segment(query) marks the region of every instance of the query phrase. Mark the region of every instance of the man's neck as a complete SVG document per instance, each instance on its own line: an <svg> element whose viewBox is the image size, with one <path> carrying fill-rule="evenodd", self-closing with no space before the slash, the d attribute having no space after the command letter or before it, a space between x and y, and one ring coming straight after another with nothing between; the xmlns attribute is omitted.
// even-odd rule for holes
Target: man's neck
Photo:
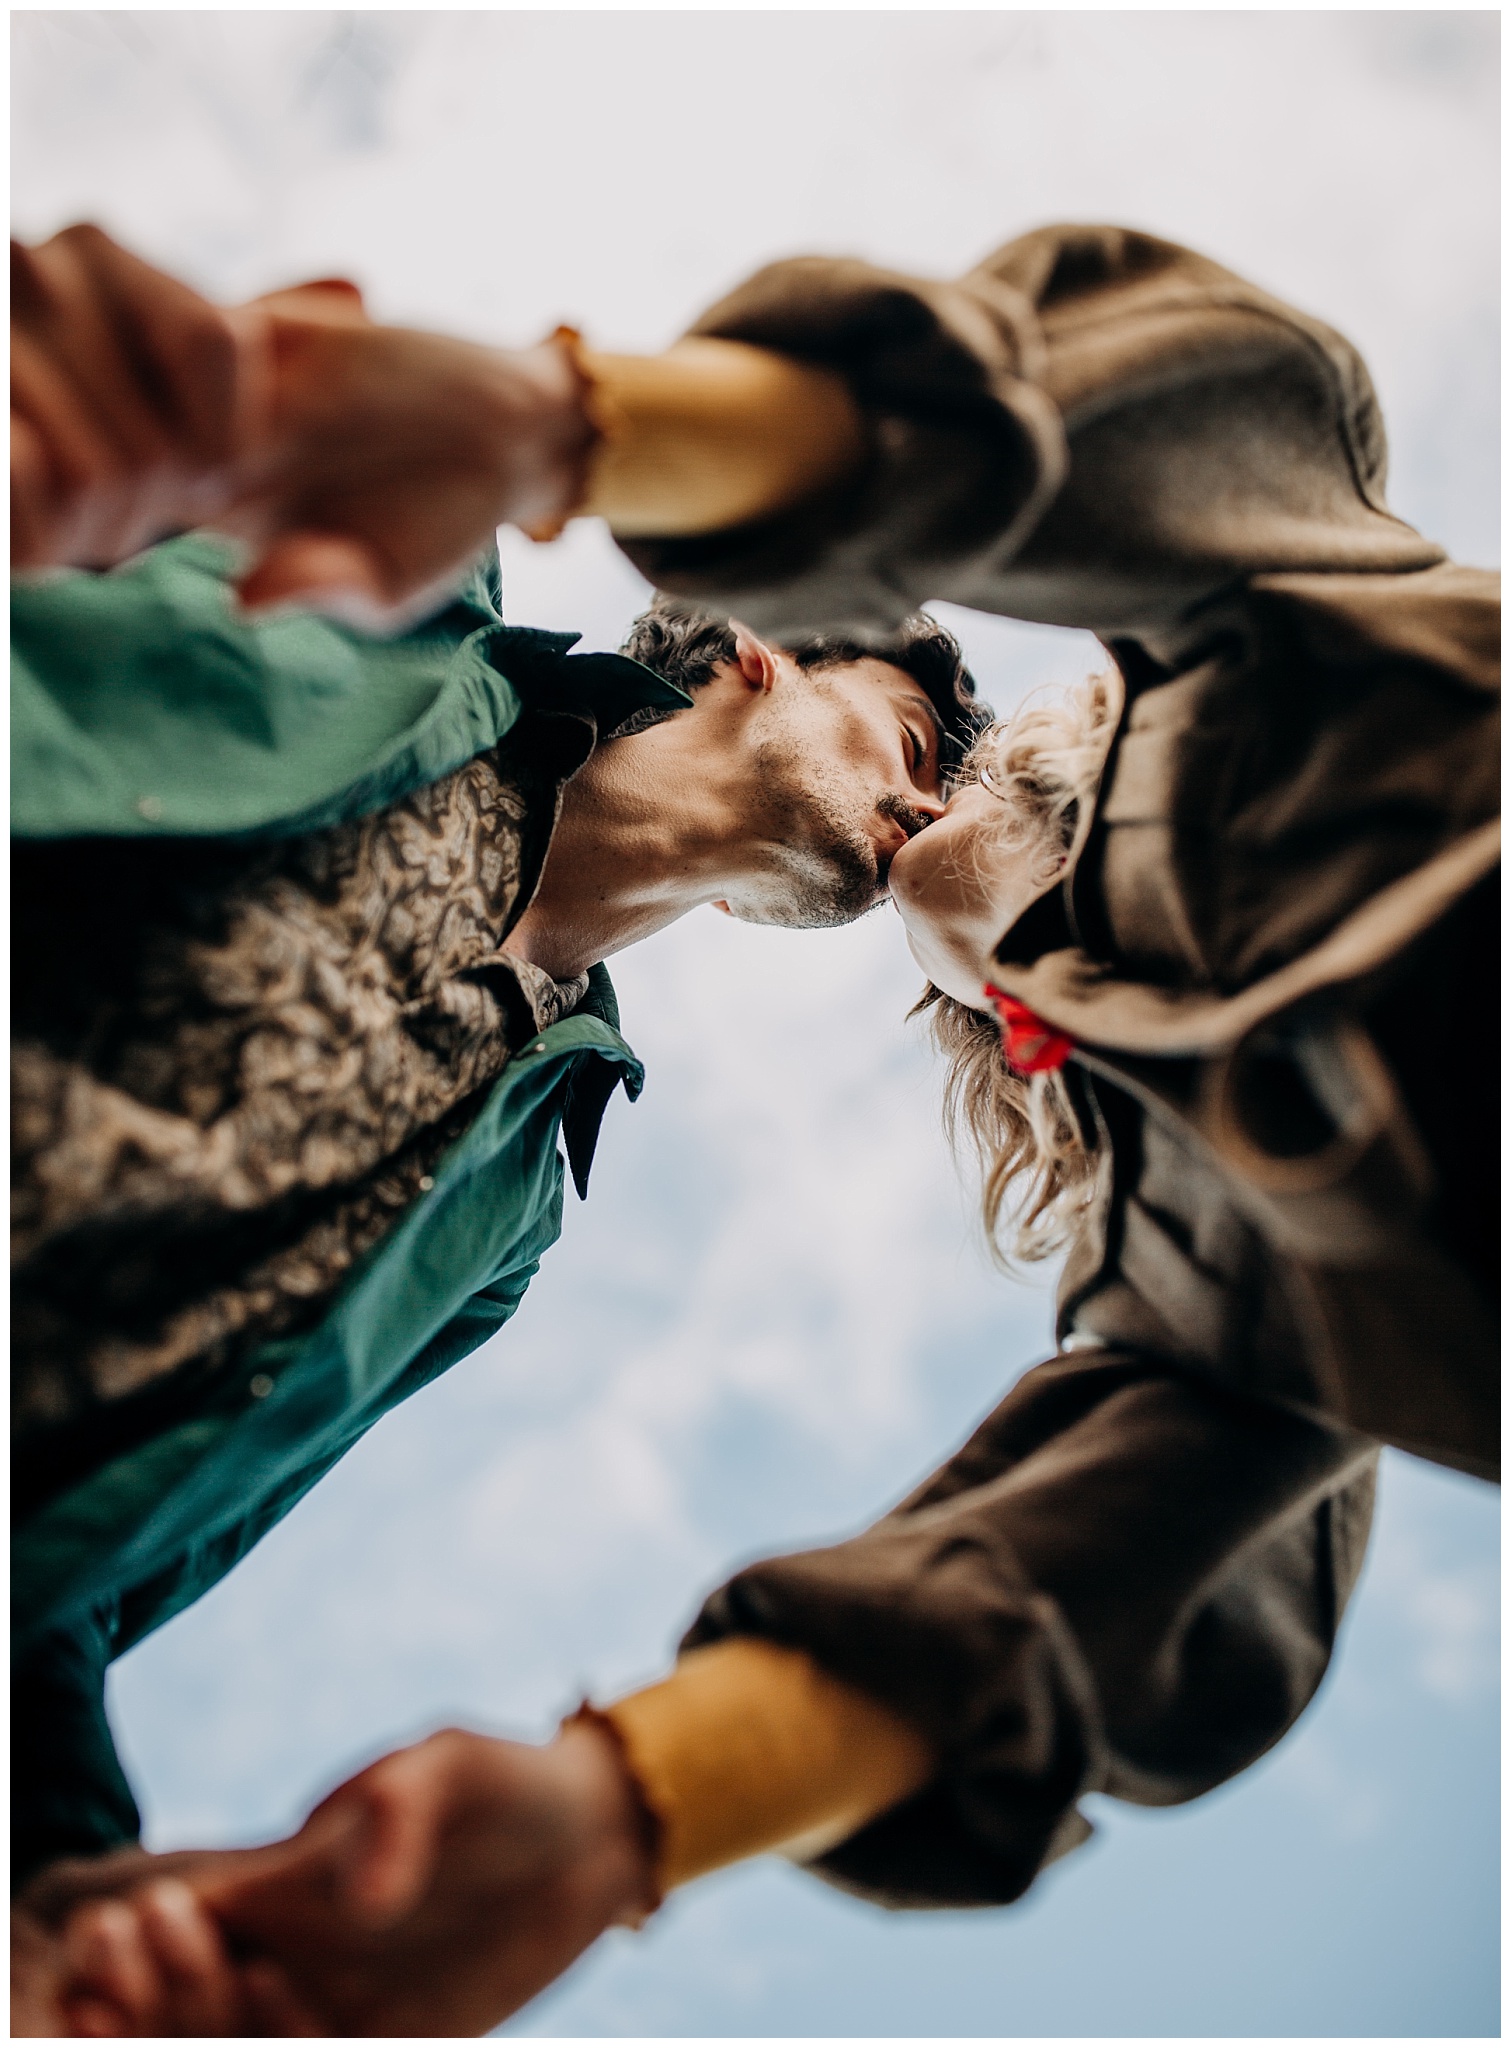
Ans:
<svg viewBox="0 0 1511 2048"><path fill-rule="evenodd" d="M672 723L598 749L565 787L561 812L536 894L506 941L506 949L564 981L674 922L691 909L722 897L730 879L730 851L741 826L738 814L705 779L683 771Z"/></svg>

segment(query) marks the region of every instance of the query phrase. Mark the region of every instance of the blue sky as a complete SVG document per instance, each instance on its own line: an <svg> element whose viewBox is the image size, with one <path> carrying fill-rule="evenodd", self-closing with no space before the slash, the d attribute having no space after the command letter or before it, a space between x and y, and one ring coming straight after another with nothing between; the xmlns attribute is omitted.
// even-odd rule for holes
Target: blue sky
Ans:
<svg viewBox="0 0 1511 2048"><path fill-rule="evenodd" d="M1496 18L1489 14L690 13L36 14L15 18L14 222L31 235L89 216L222 297L333 269L355 274L382 315L517 342L569 317L601 344L652 348L759 261L814 248L945 274L1045 218L1117 218L1193 243L1351 333L1375 369L1393 441L1393 504L1470 562L1497 560ZM353 1764L443 1721L542 1735L565 1705L657 1674L702 1592L746 1556L858 1527L949 1450L1049 1342L1051 1274L1013 1285L988 1271L937 1129L937 1076L902 1020L918 981L889 911L840 934L777 934L700 914L615 963L627 1031L651 1070L642 1103L611 1106L594 1184L510 1329L379 1428L213 1595L122 1662L111 1705L157 1844L245 1840L284 1827ZM1100 1804L1095 1838L1006 1914L887 1917L769 1862L693 1886L642 1936L613 1937L509 2029L524 2034L1462 2035L1498 2030L1497 1502L1489 1488L1390 1455L1371 1557L1331 1677L1290 1741L1238 1783L1190 1809L1154 1815ZM644 589L595 527L546 550L505 537L509 614L613 644ZM1096 662L1089 640L950 611L997 705Z"/></svg>

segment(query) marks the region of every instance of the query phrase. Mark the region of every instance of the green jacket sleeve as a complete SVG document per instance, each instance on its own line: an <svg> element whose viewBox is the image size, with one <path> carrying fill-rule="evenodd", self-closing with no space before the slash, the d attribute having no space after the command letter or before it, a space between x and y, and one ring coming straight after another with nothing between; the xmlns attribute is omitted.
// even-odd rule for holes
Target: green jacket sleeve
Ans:
<svg viewBox="0 0 1511 2048"><path fill-rule="evenodd" d="M339 1455L339 1449L312 1463L252 1515L123 1598L27 1639L13 1668L12 1701L13 1889L59 1857L100 1854L137 1839L140 1824L136 1804L117 1756L104 1704L105 1679L110 1662L217 1582L319 1479ZM474 1294L406 1368L387 1405L410 1395L477 1348L513 1315L539 1263L533 1259Z"/></svg>
<svg viewBox="0 0 1511 2048"><path fill-rule="evenodd" d="M136 1804L116 1753L104 1704L105 1674L114 1652L113 1615L104 1609L33 1640L12 1672L12 1885L15 1890L57 1856L98 1854L136 1840L140 1824Z"/></svg>
<svg viewBox="0 0 1511 2048"><path fill-rule="evenodd" d="M385 640L365 636L308 613L251 621L235 612L230 583L235 555L213 536L191 535L155 548L106 575L80 572L12 580L12 828L23 836L291 833L376 809L452 769L497 740L518 715L519 698L495 662L499 644L514 639L498 615L495 584L484 565L447 605L401 637Z"/></svg>

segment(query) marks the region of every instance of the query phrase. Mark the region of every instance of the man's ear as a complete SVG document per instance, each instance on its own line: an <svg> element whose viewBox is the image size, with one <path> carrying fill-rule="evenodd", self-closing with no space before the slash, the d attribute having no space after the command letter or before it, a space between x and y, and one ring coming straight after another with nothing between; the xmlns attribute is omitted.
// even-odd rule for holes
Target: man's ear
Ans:
<svg viewBox="0 0 1511 2048"><path fill-rule="evenodd" d="M736 620L730 620L735 633L735 661L752 689L769 691L777 680L778 672L777 657L771 648Z"/></svg>

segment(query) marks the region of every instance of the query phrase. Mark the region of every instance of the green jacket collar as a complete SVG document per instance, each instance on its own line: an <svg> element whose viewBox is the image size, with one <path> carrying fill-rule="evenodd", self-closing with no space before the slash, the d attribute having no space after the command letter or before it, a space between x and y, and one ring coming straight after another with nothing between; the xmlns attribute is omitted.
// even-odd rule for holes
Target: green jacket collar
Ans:
<svg viewBox="0 0 1511 2048"><path fill-rule="evenodd" d="M193 534L163 545L103 576L78 572L12 583L12 830L22 836L287 836L371 813L438 779L499 740L516 722L523 705L577 711L607 737L637 713L685 709L688 694L635 662L607 653L571 654L577 636L506 626L501 616L496 552L477 567L449 603L401 636L381 641L308 614L250 622L236 613L229 584L238 559L227 542Z"/></svg>

